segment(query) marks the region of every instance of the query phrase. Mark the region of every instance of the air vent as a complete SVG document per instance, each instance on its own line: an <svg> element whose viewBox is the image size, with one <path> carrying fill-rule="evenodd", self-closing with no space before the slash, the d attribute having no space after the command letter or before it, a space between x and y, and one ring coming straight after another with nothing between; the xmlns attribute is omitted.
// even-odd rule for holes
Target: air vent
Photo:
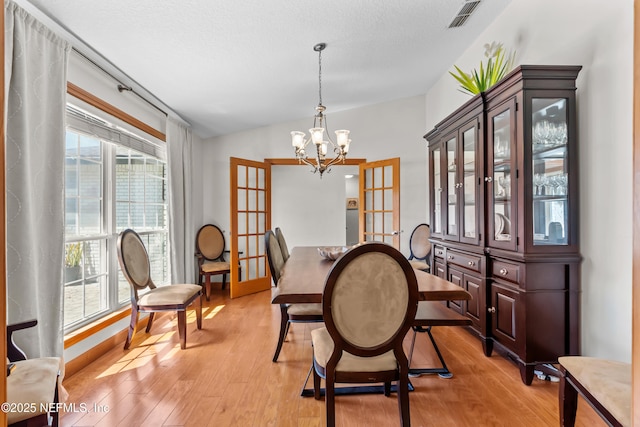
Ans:
<svg viewBox="0 0 640 427"><path fill-rule="evenodd" d="M449 25L449 28L453 28L460 27L465 24L465 23L471 15L476 9L480 2L480 0L473 0L469 1L466 1L462 6L460 10Z"/></svg>

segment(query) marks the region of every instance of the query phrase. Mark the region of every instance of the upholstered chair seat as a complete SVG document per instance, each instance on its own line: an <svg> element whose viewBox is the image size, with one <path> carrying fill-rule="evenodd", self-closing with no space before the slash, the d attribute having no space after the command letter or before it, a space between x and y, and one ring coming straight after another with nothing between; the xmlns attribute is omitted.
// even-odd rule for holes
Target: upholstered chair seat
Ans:
<svg viewBox="0 0 640 427"><path fill-rule="evenodd" d="M7 412L7 421L9 425L35 417L40 416L46 417L47 413L43 409L57 400L56 392L59 373L63 370L61 357L43 357L41 358L16 361L12 372L7 378L7 401L10 405L15 404L24 404L14 406L16 407L29 405L29 410L24 412L17 412L11 411Z"/></svg>
<svg viewBox="0 0 640 427"><path fill-rule="evenodd" d="M230 269L230 263L225 261L226 262L218 262L206 261L202 264L201 269L203 273L213 273L222 274L222 272L228 272Z"/></svg>
<svg viewBox="0 0 640 427"><path fill-rule="evenodd" d="M425 271L429 271L430 269L430 265L423 261L411 260L409 260L411 266L415 269Z"/></svg>
<svg viewBox="0 0 640 427"><path fill-rule="evenodd" d="M368 372L391 371L397 369L397 362L392 350L381 355L372 357L358 357L345 351L336 366L336 375L345 372ZM334 343L325 326L311 331L312 340L314 348L314 354L318 366L325 368L334 349Z"/></svg>
<svg viewBox="0 0 640 427"><path fill-rule="evenodd" d="M168 305L177 304L181 305L185 304L195 295L201 290L200 286L193 284L181 284L177 285L164 286L153 289L141 296L138 300L138 305L146 306L161 305Z"/></svg>
<svg viewBox="0 0 640 427"><path fill-rule="evenodd" d="M592 407L611 425L631 426L632 384L631 364L622 362L591 357L581 356L565 356L558 359L562 375L559 389L560 423L564 426L573 426L575 422L577 403L577 393L579 392Z"/></svg>
<svg viewBox="0 0 640 427"><path fill-rule="evenodd" d="M315 315L322 316L322 305L319 303L315 304L291 304L287 306L287 311L290 316L303 315Z"/></svg>

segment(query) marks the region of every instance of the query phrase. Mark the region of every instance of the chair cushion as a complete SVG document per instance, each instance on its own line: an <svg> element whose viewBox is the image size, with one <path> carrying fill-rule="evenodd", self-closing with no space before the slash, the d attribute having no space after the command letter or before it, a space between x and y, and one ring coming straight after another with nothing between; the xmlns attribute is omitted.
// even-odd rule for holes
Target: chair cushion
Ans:
<svg viewBox="0 0 640 427"><path fill-rule="evenodd" d="M288 314L293 315L317 315L322 316L322 306L319 302L315 304L295 304L289 305L287 310Z"/></svg>
<svg viewBox="0 0 640 427"><path fill-rule="evenodd" d="M627 363L582 356L565 356L558 359L559 363L601 404L623 425L631 425L631 365Z"/></svg>
<svg viewBox="0 0 640 427"><path fill-rule="evenodd" d="M45 413L41 409L41 405L53 403L54 399L57 378L60 370L61 358L57 357L46 357L19 361L15 362L15 367L7 378L7 402L10 404L21 404L26 405L27 412L7 412L8 425L14 423Z"/></svg>
<svg viewBox="0 0 640 427"><path fill-rule="evenodd" d="M190 284L174 284L172 285L164 286L153 289L140 297L138 301L138 306L174 305L184 304L196 294L202 290L201 286Z"/></svg>
<svg viewBox="0 0 640 427"><path fill-rule="evenodd" d="M228 262L204 262L201 267L202 272L205 273L215 273L219 272L230 271L230 263Z"/></svg>
<svg viewBox="0 0 640 427"><path fill-rule="evenodd" d="M392 371L397 369L397 362L392 350L381 355L372 357L359 357L351 354L345 351L337 364L336 371L341 372L369 372ZM326 328L322 327L311 331L311 335L315 362L325 368L334 348L334 344L332 339Z"/></svg>
<svg viewBox="0 0 640 427"><path fill-rule="evenodd" d="M417 270L428 271L430 270L430 267L426 262L414 260L409 260L410 263L413 268Z"/></svg>

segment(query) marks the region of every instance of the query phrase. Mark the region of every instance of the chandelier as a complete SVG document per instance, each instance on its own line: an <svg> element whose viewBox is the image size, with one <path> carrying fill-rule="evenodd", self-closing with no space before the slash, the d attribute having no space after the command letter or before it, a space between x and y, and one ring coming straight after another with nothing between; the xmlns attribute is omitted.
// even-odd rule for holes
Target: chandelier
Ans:
<svg viewBox="0 0 640 427"><path fill-rule="evenodd" d="M333 141L326 127L326 117L324 113L327 108L322 104L321 55L326 46L326 43L320 43L313 46L314 51L318 52L319 64L319 101L314 118L314 123L313 128L309 129L310 136L307 140L304 132L296 131L291 132L292 144L295 150L295 155L298 160L299 164L306 164L312 167L314 173L319 172L321 179L324 172L329 172L332 165L340 162L344 163L345 158L348 152L351 140L349 138L350 130L335 130L336 142ZM315 145L315 159L309 158L306 149L311 142ZM332 158L326 157L330 148L332 152Z"/></svg>

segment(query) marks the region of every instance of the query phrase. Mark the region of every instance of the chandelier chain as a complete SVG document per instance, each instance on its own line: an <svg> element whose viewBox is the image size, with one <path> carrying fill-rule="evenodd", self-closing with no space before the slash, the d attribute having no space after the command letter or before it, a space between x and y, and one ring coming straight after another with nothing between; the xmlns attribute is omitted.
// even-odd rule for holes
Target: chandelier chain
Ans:
<svg viewBox="0 0 640 427"><path fill-rule="evenodd" d="M322 82L321 75L322 71L321 60L322 49L318 51L319 57L319 105L322 105Z"/></svg>

